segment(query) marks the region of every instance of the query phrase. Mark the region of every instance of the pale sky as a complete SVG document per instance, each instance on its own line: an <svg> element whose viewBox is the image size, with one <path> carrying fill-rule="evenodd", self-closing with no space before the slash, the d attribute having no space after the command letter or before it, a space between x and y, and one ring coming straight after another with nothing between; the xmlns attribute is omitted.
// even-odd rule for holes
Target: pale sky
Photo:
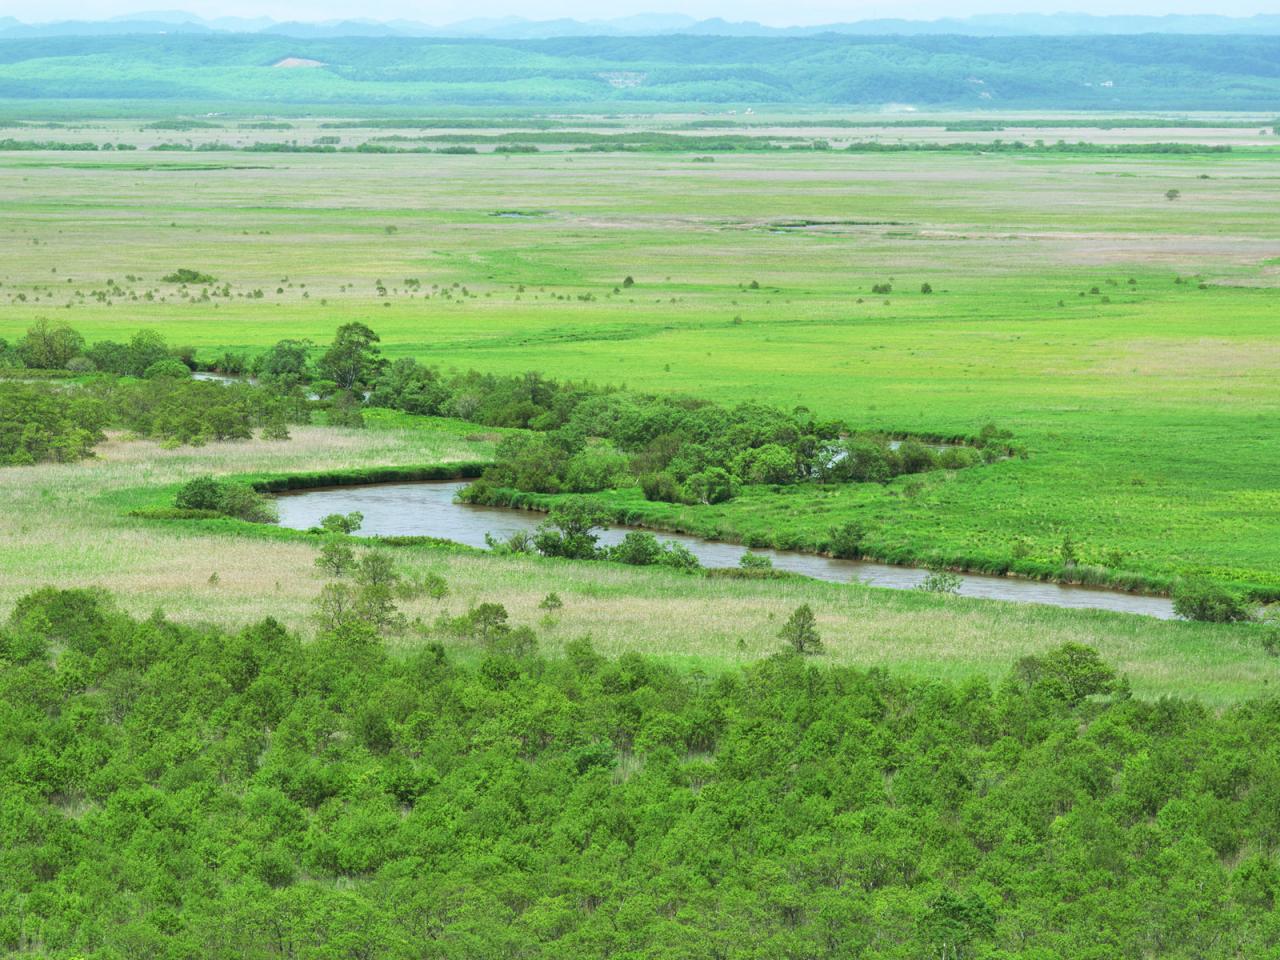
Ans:
<svg viewBox="0 0 1280 960"><path fill-rule="evenodd" d="M772 25L802 25L890 17L922 19L989 13L1059 12L1064 9L1063 0L868 0L854 3L825 0L791 0L783 5L774 0L682 0L677 4L663 4L658 0L615 0L606 4L589 0L307 0L162 0L149 4L142 0L45 0L35 7L27 0L0 0L0 16L12 16L29 23L65 19L96 19L157 9L184 10L210 19L218 16L271 17L278 20L405 19L437 24L477 17L519 16L528 19L607 19L639 13L675 12L701 19L718 16L730 20L753 20ZM1234 16L1279 12L1275 0L1072 0L1064 7L1071 12L1151 15L1213 13Z"/></svg>

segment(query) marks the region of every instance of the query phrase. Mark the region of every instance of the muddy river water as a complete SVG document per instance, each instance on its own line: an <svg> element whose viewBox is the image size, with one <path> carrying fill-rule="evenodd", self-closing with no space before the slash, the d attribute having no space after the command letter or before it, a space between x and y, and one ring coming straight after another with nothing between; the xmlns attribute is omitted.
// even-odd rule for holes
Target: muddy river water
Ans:
<svg viewBox="0 0 1280 960"><path fill-rule="evenodd" d="M365 517L359 534L390 536L422 535L443 538L483 549L486 532L501 540L518 531L533 531L546 519L542 513L457 503L456 493L468 484L464 481L373 484L304 490L278 495L280 525L307 530L328 514L358 511ZM1173 619L1172 602L1167 598L981 574L961 574L961 596L1051 605L1060 607L1101 609ZM924 569L860 561L842 560L802 552L752 548L750 552L771 558L774 568L836 583L858 581L874 586L897 589L915 589L929 573ZM740 545L654 530L660 540L678 542L694 553L706 568L735 567L745 549ZM632 528L616 526L605 530L599 538L602 545L616 544Z"/></svg>

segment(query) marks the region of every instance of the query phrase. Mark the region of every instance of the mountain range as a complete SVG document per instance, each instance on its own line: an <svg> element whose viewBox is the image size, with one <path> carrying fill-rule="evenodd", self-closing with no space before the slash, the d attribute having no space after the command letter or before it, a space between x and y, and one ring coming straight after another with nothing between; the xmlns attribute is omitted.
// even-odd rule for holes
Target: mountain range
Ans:
<svg viewBox="0 0 1280 960"><path fill-rule="evenodd" d="M99 20L71 20L31 24L12 17L0 17L0 38L139 35L144 34L256 34L306 38L360 37L440 37L506 39L540 39L595 36L620 37L676 35L754 37L841 34L870 36L955 35L992 37L1011 36L1070 36L1159 34L1238 35L1280 35L1280 15L1232 17L1211 14L1155 16L1060 14L993 14L931 20L879 19L817 25L776 27L750 21L730 21L718 18L700 20L677 14L650 13L602 20L497 18L476 18L437 26L410 20L377 21L361 19L309 22L231 17L207 19L182 11L148 11Z"/></svg>

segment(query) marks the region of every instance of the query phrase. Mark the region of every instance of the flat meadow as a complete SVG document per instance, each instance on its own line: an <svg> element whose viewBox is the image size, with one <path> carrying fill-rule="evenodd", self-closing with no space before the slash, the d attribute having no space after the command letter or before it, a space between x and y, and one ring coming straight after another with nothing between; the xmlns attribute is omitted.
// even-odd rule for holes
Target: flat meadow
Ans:
<svg viewBox="0 0 1280 960"><path fill-rule="evenodd" d="M842 521L860 521L886 556L990 570L1016 556L1055 566L1068 539L1081 564L1160 588L1192 572L1268 596L1280 592L1280 251L1278 155L1259 150L1205 155L1015 155L1004 153L597 153L547 149L535 154L0 153L0 337L15 339L39 316L70 324L92 341L152 328L210 361L226 351L254 353L287 336L327 342L339 324L359 319L381 334L383 352L458 370L525 371L717 400L803 407L866 429L948 438L975 435L989 422L1010 431L1026 457L877 487L763 489L719 507L651 507L662 525L779 546L812 546ZM1274 663L1226 629L799 583L713 583L662 573L425 552L412 562L449 566L456 605L497 591L516 619L534 623L546 591L578 592L551 634L588 633L609 646L719 662L758 655L776 641L777 621L802 597L813 597L836 658L948 673L997 673L1023 652L1080 637L1130 672L1145 693L1192 689L1219 702L1255 691L1275 673ZM365 438L316 426L277 448L258 443L166 452L140 442L112 442L97 462L5 470L6 498L24 507L7 521L3 604L40 582L111 582L132 606L158 605L187 619L244 619L274 611L301 624L317 587L309 568L313 547L294 540L216 538L128 523L105 493L191 474L467 459L481 448L460 436L368 431ZM216 276L211 288L184 290L159 278L182 266ZM69 509L94 521L79 533ZM682 625L655 638L652 622Z"/></svg>

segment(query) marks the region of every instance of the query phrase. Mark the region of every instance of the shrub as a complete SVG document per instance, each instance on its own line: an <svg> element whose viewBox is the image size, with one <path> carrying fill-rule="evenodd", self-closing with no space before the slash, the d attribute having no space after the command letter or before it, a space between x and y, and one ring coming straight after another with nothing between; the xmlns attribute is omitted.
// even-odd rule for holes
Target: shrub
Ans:
<svg viewBox="0 0 1280 960"><path fill-rule="evenodd" d="M899 462L895 454L882 442L864 438L860 438L833 445L829 450L829 465L827 469L829 479L837 481L887 483L899 471Z"/></svg>
<svg viewBox="0 0 1280 960"><path fill-rule="evenodd" d="M526 530L516 530L504 540L500 540L487 532L484 537L487 547L492 551L499 554L513 554L532 553L535 548L533 535Z"/></svg>
<svg viewBox="0 0 1280 960"><path fill-rule="evenodd" d="M843 559L859 559L863 553L863 544L865 536L865 530L862 524L856 521L849 521L836 528L832 528L829 533L828 550L835 557Z"/></svg>
<svg viewBox="0 0 1280 960"><path fill-rule="evenodd" d="M206 285L216 282L216 277L190 268L179 268L173 272L162 277L162 281L168 283L195 285Z"/></svg>
<svg viewBox="0 0 1280 960"><path fill-rule="evenodd" d="M1176 587L1173 594L1173 609L1178 616L1194 621L1223 623L1253 620L1253 612L1248 604L1237 595L1203 577L1191 577L1183 580Z"/></svg>
<svg viewBox="0 0 1280 960"><path fill-rule="evenodd" d="M663 551L662 546L653 534L645 531L631 531L626 534L621 542L607 549L608 559L632 565L652 565L660 562Z"/></svg>
<svg viewBox="0 0 1280 960"><path fill-rule="evenodd" d="M151 363L143 373L143 378L149 380L164 377L175 379L188 379L192 375L190 370L182 361L172 358L168 358Z"/></svg>
<svg viewBox="0 0 1280 960"><path fill-rule="evenodd" d="M175 498L175 506L181 509L204 510L218 510L223 484L211 476L200 476L189 481L180 488Z"/></svg>
<svg viewBox="0 0 1280 960"><path fill-rule="evenodd" d="M669 472L664 471L642 475L640 479L641 490L646 500L673 503L680 502L682 498L682 492L680 486Z"/></svg>
<svg viewBox="0 0 1280 960"><path fill-rule="evenodd" d="M321 529L330 533L349 535L359 530L363 522L363 514L356 511L346 514L340 514L336 513L327 515L320 522Z"/></svg>
<svg viewBox="0 0 1280 960"><path fill-rule="evenodd" d="M277 514L274 502L258 493L247 483L219 480L211 476L195 477L180 488L175 498L175 507L185 510L211 510L223 515L252 522L269 523L277 521Z"/></svg>
<svg viewBox="0 0 1280 960"><path fill-rule="evenodd" d="M928 573L922 582L915 588L925 592L935 593L954 594L959 592L963 579L957 574L942 567L930 567Z"/></svg>
<svg viewBox="0 0 1280 960"><path fill-rule="evenodd" d="M687 548L678 542L669 542L664 545L662 556L659 561L661 565L684 571L693 571L701 568L701 564L697 557Z"/></svg>
<svg viewBox="0 0 1280 960"><path fill-rule="evenodd" d="M225 515L254 523L274 523L278 517L274 501L257 493L248 483L228 482L223 485L223 491L219 501L218 509Z"/></svg>
<svg viewBox="0 0 1280 960"><path fill-rule="evenodd" d="M771 557L745 552L739 557L739 567L744 570L769 570L773 568L773 563Z"/></svg>
<svg viewBox="0 0 1280 960"><path fill-rule="evenodd" d="M733 479L727 471L719 467L711 467L689 477L684 487L688 498L697 503L710 504L726 502L735 496L736 491Z"/></svg>
<svg viewBox="0 0 1280 960"><path fill-rule="evenodd" d="M900 444L896 452L900 463L901 472L907 474L914 474L928 471L936 467L936 457L932 450L915 439L906 439Z"/></svg>

